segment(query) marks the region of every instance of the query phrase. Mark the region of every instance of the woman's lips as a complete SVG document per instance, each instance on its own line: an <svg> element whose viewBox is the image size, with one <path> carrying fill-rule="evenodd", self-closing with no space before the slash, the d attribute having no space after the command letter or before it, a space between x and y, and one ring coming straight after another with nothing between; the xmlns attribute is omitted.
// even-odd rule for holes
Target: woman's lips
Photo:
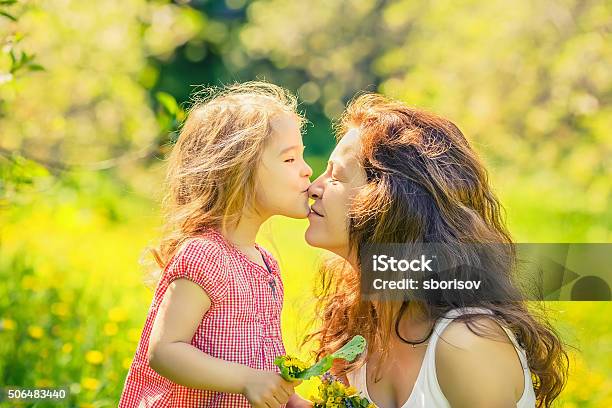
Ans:
<svg viewBox="0 0 612 408"><path fill-rule="evenodd" d="M314 209L314 207L309 208L311 209L311 213L309 214L314 214L318 216L323 217L323 215L321 213Z"/></svg>

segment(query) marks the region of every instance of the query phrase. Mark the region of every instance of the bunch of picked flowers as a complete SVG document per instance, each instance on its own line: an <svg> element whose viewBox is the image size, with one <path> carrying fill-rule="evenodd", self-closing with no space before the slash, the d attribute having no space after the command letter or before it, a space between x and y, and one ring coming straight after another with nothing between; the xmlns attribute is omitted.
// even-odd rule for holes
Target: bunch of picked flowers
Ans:
<svg viewBox="0 0 612 408"><path fill-rule="evenodd" d="M319 387L319 396L311 396L311 400L314 404L314 408L377 408L374 404L366 398L360 395L354 387L346 385L329 373L325 373L321 378L321 384Z"/></svg>
<svg viewBox="0 0 612 408"><path fill-rule="evenodd" d="M297 358L290 356L280 356L276 358L274 362L280 369L281 375L284 379L289 381L296 380L305 380L315 377L320 377L321 381L319 388L319 395L311 397L313 403L315 408L375 408L376 406L366 398L361 396L354 387L348 387L328 372L332 365L334 360L341 359L351 362L366 349L366 340L360 335L354 337L339 350L329 355L324 357L311 367Z"/></svg>

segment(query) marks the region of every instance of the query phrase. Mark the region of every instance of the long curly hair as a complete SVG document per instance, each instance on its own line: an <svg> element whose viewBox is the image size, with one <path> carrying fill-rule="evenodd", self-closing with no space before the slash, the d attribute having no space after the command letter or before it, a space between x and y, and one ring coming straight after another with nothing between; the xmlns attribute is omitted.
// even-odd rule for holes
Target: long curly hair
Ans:
<svg viewBox="0 0 612 408"><path fill-rule="evenodd" d="M197 93L178 138L169 156L165 183L166 193L163 201L164 219L163 234L158 247L146 249L151 252L158 266L163 269L186 240L201 233L207 228L216 228L221 230L238 223L243 210L254 203L256 172L263 150L273 131L271 121L278 113L294 114L301 126L305 120L297 111L297 99L285 89L270 83L259 81L231 84L222 88L204 88ZM148 283L156 282L161 271L157 269L148 276Z"/></svg>
<svg viewBox="0 0 612 408"><path fill-rule="evenodd" d="M450 310L459 307L477 307L491 310L495 319L513 332L519 343L526 351L539 407L549 407L562 390L567 380L568 357L563 343L540 309L523 301L510 276L515 254L511 236L505 224L503 208L490 187L486 170L460 130L449 120L377 94L364 94L351 101L336 127L338 140L351 128L359 128L361 133L361 165L365 170L367 181L352 201L348 216L350 246L360 260L361 245L385 243L434 243L443 245L467 258L474 256L470 243L501 244L492 248L511 248L511 250L500 250L492 256L503 265L486 277L492 292L485 299L464 293L469 291L453 291L455 295L421 297L414 305L432 320L437 320ZM361 297L360 288L360 273L341 258L333 258L322 265L318 291L317 321L319 329L307 336L305 342L314 341L318 344L317 358L336 350L356 334L364 335L369 345L369 352L380 351L382 360L387 358L389 340L393 330L399 335L398 325L411 300L396 302L374 302ZM481 313L459 316L475 334L488 335L476 321ZM346 373L363 364L363 359L338 368L339 373Z"/></svg>

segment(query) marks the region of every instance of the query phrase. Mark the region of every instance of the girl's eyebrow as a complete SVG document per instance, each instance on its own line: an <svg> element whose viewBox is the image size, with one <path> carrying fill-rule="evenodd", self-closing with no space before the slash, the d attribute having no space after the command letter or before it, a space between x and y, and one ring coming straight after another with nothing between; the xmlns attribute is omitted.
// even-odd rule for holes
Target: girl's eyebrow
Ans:
<svg viewBox="0 0 612 408"><path fill-rule="evenodd" d="M304 149L306 147L302 145L293 145L295 146L291 146L284 149L278 154L281 155L282 155L292 150Z"/></svg>

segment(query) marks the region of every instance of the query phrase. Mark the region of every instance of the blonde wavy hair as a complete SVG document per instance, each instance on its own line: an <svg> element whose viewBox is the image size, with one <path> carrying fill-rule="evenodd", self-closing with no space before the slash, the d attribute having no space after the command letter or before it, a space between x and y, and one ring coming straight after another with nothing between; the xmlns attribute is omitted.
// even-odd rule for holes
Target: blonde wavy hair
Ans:
<svg viewBox="0 0 612 408"><path fill-rule="evenodd" d="M237 224L243 211L254 204L256 171L264 148L272 133L272 119L283 113L295 115L301 127L304 122L303 116L297 112L297 98L283 88L266 82L254 81L229 85L221 88L204 88L197 92L177 141L168 158L168 168L165 182L166 192L162 203L164 218L162 238L157 248L148 247L146 251L152 254L158 266L163 269L186 240L201 233L207 228L216 228L222 230ZM160 271L156 270L149 277L149 283L158 279Z"/></svg>

